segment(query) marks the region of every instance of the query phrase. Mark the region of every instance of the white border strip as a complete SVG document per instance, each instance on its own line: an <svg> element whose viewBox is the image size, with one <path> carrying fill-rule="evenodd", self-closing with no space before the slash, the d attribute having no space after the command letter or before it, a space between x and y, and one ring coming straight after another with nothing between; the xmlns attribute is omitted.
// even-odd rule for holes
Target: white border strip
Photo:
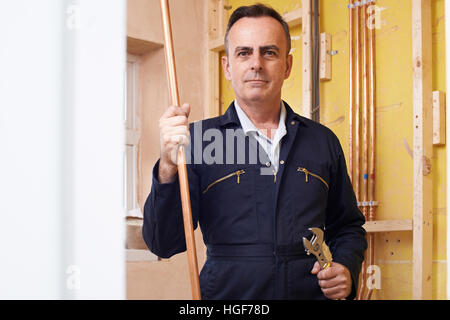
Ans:
<svg viewBox="0 0 450 320"><path fill-rule="evenodd" d="M66 0L67 8L65 19L67 23L64 30L65 48L65 70L64 77L65 93L63 134L64 158L63 164L64 198L64 207L62 211L64 215L64 267L66 279L63 283L63 299L107 299L126 299L125 229L123 199L123 157L125 142L125 133L123 121L126 56L126 0Z"/></svg>

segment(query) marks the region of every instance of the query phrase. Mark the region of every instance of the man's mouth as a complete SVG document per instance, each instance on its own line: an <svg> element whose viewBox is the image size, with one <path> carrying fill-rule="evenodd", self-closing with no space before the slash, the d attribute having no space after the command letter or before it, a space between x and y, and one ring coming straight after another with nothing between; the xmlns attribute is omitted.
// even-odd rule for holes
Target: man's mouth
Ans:
<svg viewBox="0 0 450 320"><path fill-rule="evenodd" d="M263 84L268 83L268 81L259 79L255 79L251 80L246 80L245 82L257 84Z"/></svg>

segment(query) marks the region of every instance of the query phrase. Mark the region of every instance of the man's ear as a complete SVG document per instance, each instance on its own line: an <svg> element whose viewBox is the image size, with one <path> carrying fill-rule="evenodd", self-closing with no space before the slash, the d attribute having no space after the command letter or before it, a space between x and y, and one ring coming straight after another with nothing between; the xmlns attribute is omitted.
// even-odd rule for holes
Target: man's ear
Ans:
<svg viewBox="0 0 450 320"><path fill-rule="evenodd" d="M228 57L227 55L223 56L222 56L221 60L223 69L224 71L224 75L227 80L231 81L231 77L230 68Z"/></svg>
<svg viewBox="0 0 450 320"><path fill-rule="evenodd" d="M293 62L293 58L292 54L289 54L287 58L286 67L285 76L284 74L284 79L287 79L290 75L292 68Z"/></svg>

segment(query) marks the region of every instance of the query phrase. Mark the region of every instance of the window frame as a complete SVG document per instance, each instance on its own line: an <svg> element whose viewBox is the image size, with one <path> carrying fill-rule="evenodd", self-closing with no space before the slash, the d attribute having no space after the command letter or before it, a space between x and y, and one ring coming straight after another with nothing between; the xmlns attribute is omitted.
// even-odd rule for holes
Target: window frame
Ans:
<svg viewBox="0 0 450 320"><path fill-rule="evenodd" d="M139 56L127 53L126 66L126 71L124 111L125 147L124 145L124 208L126 217L143 218L139 203L138 190L140 171L139 143L141 138L140 127L140 120L138 115L139 95ZM133 69L131 77L133 82L131 90L129 87L129 63L131 63ZM132 109L130 114L129 106L131 98ZM132 172L133 178L129 180L129 172ZM129 123L130 118L131 113L131 123Z"/></svg>

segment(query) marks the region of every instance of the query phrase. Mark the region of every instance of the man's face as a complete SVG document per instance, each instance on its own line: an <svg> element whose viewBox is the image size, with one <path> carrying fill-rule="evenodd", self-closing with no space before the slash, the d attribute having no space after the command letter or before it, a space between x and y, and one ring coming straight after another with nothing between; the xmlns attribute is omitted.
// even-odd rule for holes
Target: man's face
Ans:
<svg viewBox="0 0 450 320"><path fill-rule="evenodd" d="M292 55L287 56L287 40L282 26L278 21L271 17L262 17L252 18L246 17L238 20L231 28L228 35L228 56L222 57L222 63L226 79L232 81L232 86L237 98L239 98L246 103L259 102L271 102L281 99L281 89L284 80L289 77L292 65Z"/></svg>

